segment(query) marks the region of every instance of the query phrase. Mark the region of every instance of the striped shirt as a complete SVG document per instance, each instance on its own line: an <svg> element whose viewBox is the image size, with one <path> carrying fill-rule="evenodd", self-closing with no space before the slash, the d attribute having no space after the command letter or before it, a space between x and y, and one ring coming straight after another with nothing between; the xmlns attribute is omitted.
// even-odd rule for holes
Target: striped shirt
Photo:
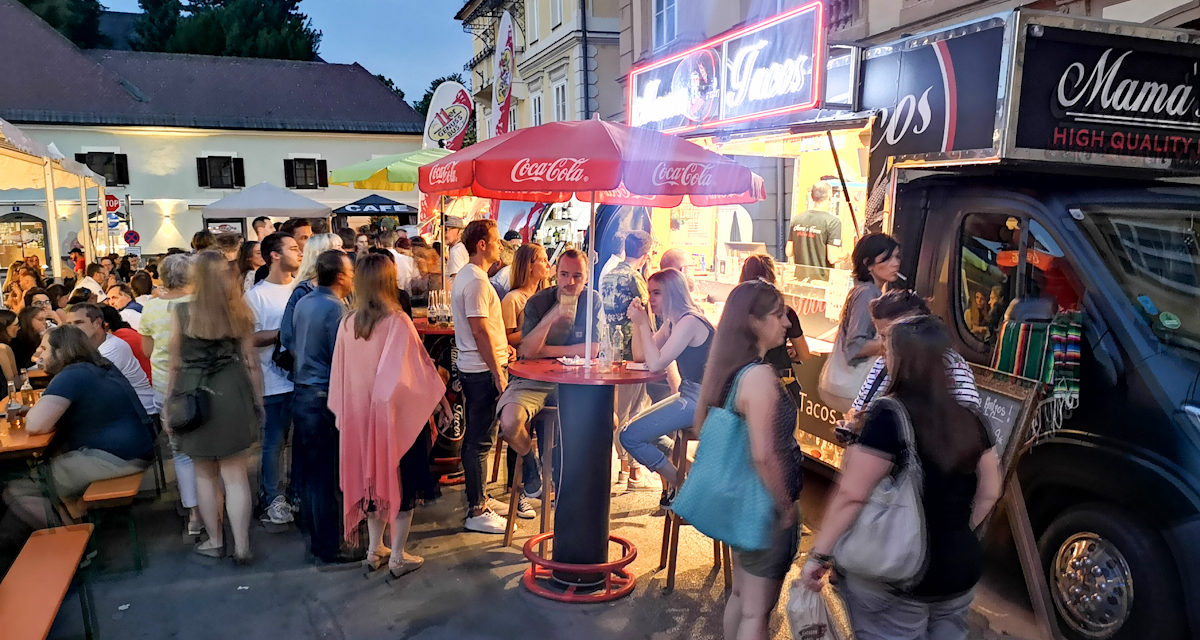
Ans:
<svg viewBox="0 0 1200 640"><path fill-rule="evenodd" d="M964 358L952 349L947 349L944 355L948 388L951 393L960 404L968 408L976 408L981 405L972 370ZM878 357L868 374L852 407L855 411L861 411L876 397L886 393L892 381L886 370L884 357Z"/></svg>

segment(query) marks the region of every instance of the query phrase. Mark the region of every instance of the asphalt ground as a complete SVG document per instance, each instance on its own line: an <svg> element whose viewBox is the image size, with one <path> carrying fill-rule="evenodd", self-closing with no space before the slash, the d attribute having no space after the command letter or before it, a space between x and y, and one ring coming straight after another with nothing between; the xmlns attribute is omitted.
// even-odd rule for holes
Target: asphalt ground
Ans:
<svg viewBox="0 0 1200 640"><path fill-rule="evenodd" d="M396 581L385 579L386 571L365 575L360 567L318 569L306 561L304 537L292 526L274 534L256 522L251 529L255 563L247 568L194 555L171 496L141 500L132 510L150 563L140 575L120 570L131 562L127 530L118 519L108 521L98 533L100 554L94 561L92 585L102 639L194 639L229 638L483 640L512 638L586 640L593 638L719 640L725 595L723 578L714 566L712 541L687 526L683 528L675 590L665 593L666 572L657 569L664 519L651 516L657 505L657 491L625 492L613 497L611 532L634 541L639 553L631 567L638 584L633 594L615 602L583 605L552 602L529 593L519 582L528 564L518 548L537 531L537 520L520 520L513 548L503 548L501 536L464 532L461 528L465 505L461 487L447 487L442 498L417 510L408 550L426 558L425 567ZM970 619L972 639L1013 638L999 629L1021 627L1021 605L1012 605L1002 580L1000 589L982 589ZM74 638L83 635L79 606L72 593L64 603L50 638ZM799 559L785 582L784 594L772 622L773 640L791 638L783 612L787 589L803 561ZM818 502L828 486L818 478L807 481L805 502ZM817 507L806 505L806 522L815 527ZM802 552L812 543L808 535L802 537ZM493 484L489 492L498 496L504 488Z"/></svg>

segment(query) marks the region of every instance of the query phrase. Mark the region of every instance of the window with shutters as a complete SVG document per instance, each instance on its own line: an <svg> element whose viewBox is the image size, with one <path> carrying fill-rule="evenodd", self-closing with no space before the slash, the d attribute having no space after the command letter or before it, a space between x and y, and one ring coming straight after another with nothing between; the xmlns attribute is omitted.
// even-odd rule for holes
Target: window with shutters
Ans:
<svg viewBox="0 0 1200 640"><path fill-rule="evenodd" d="M86 152L75 154L75 160L87 166L96 173L104 177L108 186L121 186L129 184L129 173L127 155L113 152Z"/></svg>
<svg viewBox="0 0 1200 640"><path fill-rule="evenodd" d="M306 158L293 158L284 160L285 180L285 185L290 188L301 189L314 189L328 187L328 173L326 161L322 159Z"/></svg>
<svg viewBox="0 0 1200 640"><path fill-rule="evenodd" d="M653 42L656 49L667 45L675 40L677 33L676 0L654 0L653 33Z"/></svg>
<svg viewBox="0 0 1200 640"><path fill-rule="evenodd" d="M567 106L567 87L565 81L554 84L552 89L553 93L553 100L554 120L559 122L568 120Z"/></svg>
<svg viewBox="0 0 1200 640"><path fill-rule="evenodd" d="M541 93L536 93L531 96L530 103L530 121L532 126L540 126L543 122L543 99Z"/></svg>
<svg viewBox="0 0 1200 640"><path fill-rule="evenodd" d="M226 156L209 156L196 159L198 184L201 187L217 189L226 189L245 187L244 164L242 158Z"/></svg>

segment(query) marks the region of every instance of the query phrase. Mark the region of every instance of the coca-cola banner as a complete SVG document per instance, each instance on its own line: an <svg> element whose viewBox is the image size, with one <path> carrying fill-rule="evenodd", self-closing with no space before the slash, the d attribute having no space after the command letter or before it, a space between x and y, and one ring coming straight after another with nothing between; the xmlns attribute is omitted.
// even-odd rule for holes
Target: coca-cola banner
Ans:
<svg viewBox="0 0 1200 640"><path fill-rule="evenodd" d="M911 154L944 153L993 148L998 109L1004 28L1003 20L989 20L950 37L949 33L921 37L927 44L912 47L908 40L869 53L862 66L863 108L877 111L872 137L870 159L870 180L873 185L883 171L887 157Z"/></svg>
<svg viewBox="0 0 1200 640"><path fill-rule="evenodd" d="M1200 47L1190 44L1033 25L1026 39L1015 142L1018 148L1066 152L1064 159L1104 164L1103 156L1148 157L1157 168L1192 170L1200 168Z"/></svg>
<svg viewBox="0 0 1200 640"><path fill-rule="evenodd" d="M825 29L822 3L815 0L764 21L734 30L687 50L631 70L628 79L629 100L627 118L630 124L668 132L682 132L804 111L816 107L820 94L820 75L812 72L822 67L825 53L823 39Z"/></svg>
<svg viewBox="0 0 1200 640"><path fill-rule="evenodd" d="M511 98L515 68L514 33L512 19L508 11L503 11L499 22L494 53L494 67L492 99L492 116L494 124L492 135L503 135L511 129Z"/></svg>

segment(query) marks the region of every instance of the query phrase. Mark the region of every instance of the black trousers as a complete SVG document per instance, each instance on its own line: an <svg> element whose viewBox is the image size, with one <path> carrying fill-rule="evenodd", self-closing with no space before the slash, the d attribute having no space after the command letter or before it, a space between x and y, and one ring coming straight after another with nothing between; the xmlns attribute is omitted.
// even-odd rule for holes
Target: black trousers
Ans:
<svg viewBox="0 0 1200 640"><path fill-rule="evenodd" d="M327 389L297 384L293 402L293 482L300 505L299 527L309 537L311 554L323 560L333 561L338 554L342 537L342 498L340 488L340 460L339 433L336 427L334 414L327 407Z"/></svg>

